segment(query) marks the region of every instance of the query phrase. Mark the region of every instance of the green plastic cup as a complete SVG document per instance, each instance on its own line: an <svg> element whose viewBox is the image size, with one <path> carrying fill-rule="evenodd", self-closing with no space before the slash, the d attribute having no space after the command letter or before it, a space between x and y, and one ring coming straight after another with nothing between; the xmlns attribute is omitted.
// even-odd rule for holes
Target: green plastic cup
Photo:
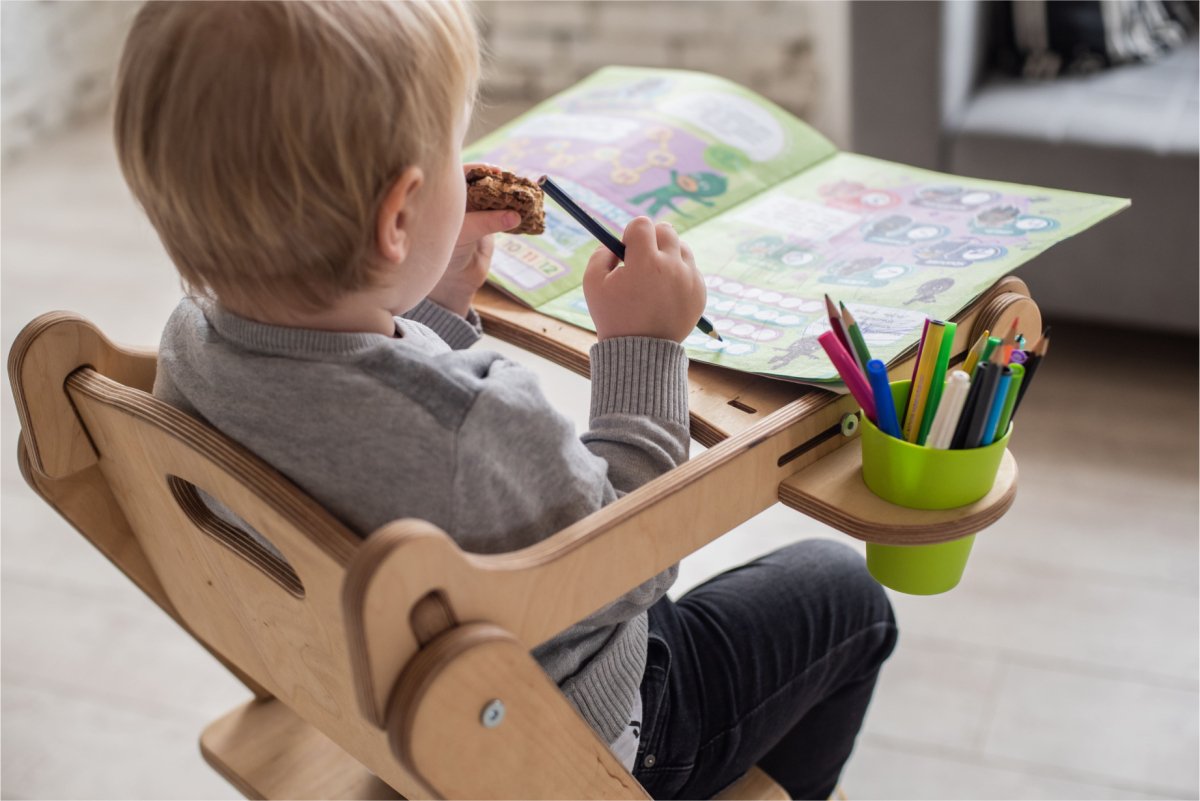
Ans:
<svg viewBox="0 0 1200 801"><path fill-rule="evenodd" d="M954 588L961 580L975 538L972 534L952 541L928 545L915 545L907 546L866 543L866 557L868 570L879 583L896 591L914 595L933 595L946 592Z"/></svg>
<svg viewBox="0 0 1200 801"><path fill-rule="evenodd" d="M943 510L969 505L984 497L991 490L1012 430L1011 425L1004 437L985 447L963 450L939 450L913 444L887 435L864 416L862 422L862 470L865 484L878 496L892 503L914 509ZM959 584L974 540L973 534L949 542L911 546L867 544L867 566L872 575L883 585L908 594L927 595L945 592ZM901 381L890 384L898 411L905 409L911 381Z"/></svg>

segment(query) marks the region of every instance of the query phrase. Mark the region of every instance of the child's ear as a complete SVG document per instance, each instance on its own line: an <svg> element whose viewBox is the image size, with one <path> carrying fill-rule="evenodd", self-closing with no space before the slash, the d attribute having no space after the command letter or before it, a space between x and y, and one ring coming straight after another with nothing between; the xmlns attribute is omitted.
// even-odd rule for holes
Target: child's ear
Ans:
<svg viewBox="0 0 1200 801"><path fill-rule="evenodd" d="M377 222L377 248L381 257L389 263L401 263L407 257L411 244L412 233L410 229L413 213L413 200L417 192L423 184L423 173L419 167L412 166L405 169L389 188L381 205Z"/></svg>

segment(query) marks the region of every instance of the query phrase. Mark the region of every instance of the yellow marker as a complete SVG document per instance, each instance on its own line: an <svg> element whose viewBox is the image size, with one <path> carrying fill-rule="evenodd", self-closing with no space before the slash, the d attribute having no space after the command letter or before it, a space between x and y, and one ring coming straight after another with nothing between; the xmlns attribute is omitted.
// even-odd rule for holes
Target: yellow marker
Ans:
<svg viewBox="0 0 1200 801"><path fill-rule="evenodd" d="M970 376L986 345L990 332L986 329L972 347L967 356L961 369L965 371Z"/></svg>
<svg viewBox="0 0 1200 801"><path fill-rule="evenodd" d="M929 397L933 375L938 358L945 329L945 322L931 320L927 329L915 373L902 429L903 439L909 442L917 442L924 415L924 409Z"/></svg>

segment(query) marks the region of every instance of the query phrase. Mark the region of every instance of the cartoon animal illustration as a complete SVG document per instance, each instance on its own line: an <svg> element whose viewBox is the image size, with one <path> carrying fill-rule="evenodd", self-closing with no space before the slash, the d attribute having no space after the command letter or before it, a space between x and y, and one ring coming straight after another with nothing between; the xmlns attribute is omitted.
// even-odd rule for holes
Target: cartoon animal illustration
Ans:
<svg viewBox="0 0 1200 801"><path fill-rule="evenodd" d="M872 270L879 266L883 261L882 257L874 256L870 256L842 261L836 264L831 268L831 272L835 275L842 276L848 276L863 272Z"/></svg>
<svg viewBox="0 0 1200 801"><path fill-rule="evenodd" d="M1017 207L1010 205L994 207L980 213L971 223L972 228L978 232L992 235L1007 236L1019 236L1030 233L1052 230L1058 227L1058 222L1052 218L1036 215L1022 214Z"/></svg>
<svg viewBox="0 0 1200 801"><path fill-rule="evenodd" d="M912 222L911 218L903 215L890 215L872 223L865 232L866 236L873 238L887 238L889 234L902 230L909 226Z"/></svg>
<svg viewBox="0 0 1200 801"><path fill-rule="evenodd" d="M737 250L742 258L755 261L762 268L778 272L810 264L816 259L815 255L810 251L790 243L782 237L775 235L764 235L738 245Z"/></svg>
<svg viewBox="0 0 1200 801"><path fill-rule="evenodd" d="M874 220L862 228L865 239L873 243L893 245L910 245L917 242L929 241L943 237L950 233L950 229L944 226L928 222L918 222L905 215L894 214Z"/></svg>
<svg viewBox="0 0 1200 801"><path fill-rule="evenodd" d="M929 266L955 267L959 268L969 266L974 263L999 258L1007 253L1006 248L973 240L948 240L933 243L914 249L913 253L919 264Z"/></svg>
<svg viewBox="0 0 1200 801"><path fill-rule="evenodd" d="M979 226L990 228L1003 226L1019 216L1020 211L1017 207L1010 205L1005 205L1001 206L996 206L986 210L977 215L976 221Z"/></svg>
<svg viewBox="0 0 1200 801"><path fill-rule="evenodd" d="M631 197L629 202L636 205L652 201L645 213L654 218L665 208L669 208L684 217L691 216L673 204L676 199L687 199L710 207L715 204L705 199L723 194L727 189L728 183L725 177L711 172L701 172L680 175L677 170L671 169L671 181L662 187Z"/></svg>
<svg viewBox="0 0 1200 801"><path fill-rule="evenodd" d="M810 357L816 354L821 349L818 340L814 337L804 337L794 341L786 348L773 348L773 350L781 352L780 355L772 357L767 364L773 369L780 369L786 366L796 359L803 356Z"/></svg>
<svg viewBox="0 0 1200 801"><path fill-rule="evenodd" d="M868 211L874 209L882 209L901 204L900 197L889 191L869 188L859 182L842 180L818 189L828 205L847 209L853 211Z"/></svg>
<svg viewBox="0 0 1200 801"><path fill-rule="evenodd" d="M984 190L969 190L963 187L951 185L940 185L923 187L917 190L913 205L952 211L967 211L979 208L985 204L999 200L1000 194Z"/></svg>
<svg viewBox="0 0 1200 801"><path fill-rule="evenodd" d="M939 278L925 282L918 287L916 291L916 295L911 299L906 301L904 305L910 305L917 302L926 303L930 303L935 301L938 295L948 290L954 286L954 280L949 278Z"/></svg>
<svg viewBox="0 0 1200 801"><path fill-rule="evenodd" d="M941 186L927 187L919 190L918 195L919 199L935 202L952 202L963 193L962 187L952 186Z"/></svg>

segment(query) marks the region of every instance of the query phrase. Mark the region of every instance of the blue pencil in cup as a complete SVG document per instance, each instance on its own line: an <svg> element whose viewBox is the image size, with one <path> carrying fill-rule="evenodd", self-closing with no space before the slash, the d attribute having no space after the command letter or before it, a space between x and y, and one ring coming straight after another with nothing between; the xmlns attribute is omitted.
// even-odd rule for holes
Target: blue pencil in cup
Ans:
<svg viewBox="0 0 1200 801"><path fill-rule="evenodd" d="M897 438L901 436L900 427L896 408L891 390L886 367L880 359L870 359L867 364L867 375L875 400L877 420L879 429L890 436Z"/></svg>
<svg viewBox="0 0 1200 801"><path fill-rule="evenodd" d="M537 182L544 193L558 203L558 205L594 236L619 259L625 261L625 246L621 241L579 206L548 176L542 175ZM719 341L724 341L711 322L706 317L701 316L696 326L702 332L708 336Z"/></svg>

